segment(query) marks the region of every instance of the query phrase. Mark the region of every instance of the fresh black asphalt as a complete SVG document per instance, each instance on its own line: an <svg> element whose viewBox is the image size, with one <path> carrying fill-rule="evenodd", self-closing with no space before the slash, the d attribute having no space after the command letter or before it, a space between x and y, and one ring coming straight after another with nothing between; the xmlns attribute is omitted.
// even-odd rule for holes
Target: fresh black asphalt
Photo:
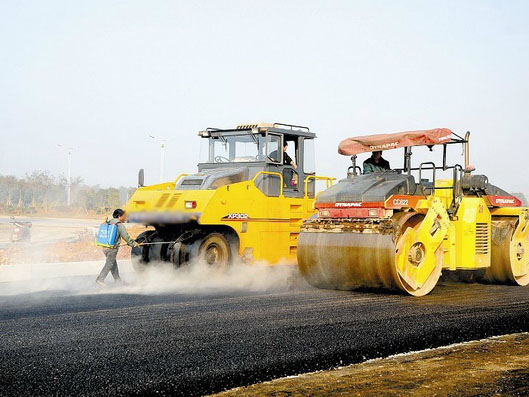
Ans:
<svg viewBox="0 0 529 397"><path fill-rule="evenodd" d="M150 295L129 293L72 295L61 291L0 297L0 395L135 395L155 394L200 395L283 376L324 369L397 353L428 348L496 335L529 330L529 288L493 285L445 283L438 286L431 295L419 298L388 294L318 290L307 287L273 292L247 293L224 291L215 293Z"/></svg>

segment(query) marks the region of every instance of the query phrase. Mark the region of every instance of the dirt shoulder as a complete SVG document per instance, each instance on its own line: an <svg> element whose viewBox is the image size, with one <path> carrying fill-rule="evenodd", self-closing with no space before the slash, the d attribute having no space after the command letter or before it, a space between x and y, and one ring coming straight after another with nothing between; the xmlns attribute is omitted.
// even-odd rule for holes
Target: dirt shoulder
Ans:
<svg viewBox="0 0 529 397"><path fill-rule="evenodd" d="M109 215L93 212L88 212L80 210L68 211L45 211L39 210L41 211L34 211L30 212L22 211L16 211L12 213L8 212L0 212L0 217L8 218L12 216L19 218L31 217L33 218L35 217L53 219L68 219L99 220L104 219Z"/></svg>
<svg viewBox="0 0 529 397"><path fill-rule="evenodd" d="M411 393L415 396L458 396L529 395L529 332L498 337L415 353L394 356L331 370L301 375L296 377L283 378L246 387L234 389L214 395L223 397L234 396L348 396L352 395L363 396L398 396Z"/></svg>
<svg viewBox="0 0 529 397"><path fill-rule="evenodd" d="M71 241L63 241L35 244L16 244L4 249L0 249L0 265L5 265L31 263L44 263L71 262L100 260L105 257L102 252L102 248L95 244L95 234L89 230L82 229L73 235ZM132 238L136 238L141 233L148 229L142 225L127 224L127 230ZM119 250L118 259L130 259L130 249L127 247Z"/></svg>

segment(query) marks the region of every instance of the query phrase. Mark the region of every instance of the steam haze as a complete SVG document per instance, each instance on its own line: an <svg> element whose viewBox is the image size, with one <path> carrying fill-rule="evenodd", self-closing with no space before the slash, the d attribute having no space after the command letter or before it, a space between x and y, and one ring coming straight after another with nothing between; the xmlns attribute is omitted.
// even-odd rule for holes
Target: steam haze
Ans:
<svg viewBox="0 0 529 397"><path fill-rule="evenodd" d="M57 175L66 172L66 154L55 145L74 146L72 175L83 177L88 184L135 186L138 168L146 168L146 183L157 183L159 170L159 148L147 135L169 137L166 155L165 179L172 179L180 173L194 171L200 155L197 131L211 126L228 127L247 122L286 122L307 125L317 134L317 170L320 175L343 176L350 159L337 155L337 143L346 137L371 133L384 133L445 126L459 133L472 131L471 162L494 183L509 190L527 192L527 176L510 170L525 160L529 137L529 2L525 1L287 1L248 2L116 1L4 1L0 3L0 132L2 139L0 174L22 175L36 169L48 170ZM393 165L402 165L401 152L384 154Z"/></svg>

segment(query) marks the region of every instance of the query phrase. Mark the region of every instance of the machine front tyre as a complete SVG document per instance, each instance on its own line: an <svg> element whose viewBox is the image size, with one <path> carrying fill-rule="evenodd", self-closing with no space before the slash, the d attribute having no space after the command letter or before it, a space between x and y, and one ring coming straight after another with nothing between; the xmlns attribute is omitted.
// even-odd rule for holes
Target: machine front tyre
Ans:
<svg viewBox="0 0 529 397"><path fill-rule="evenodd" d="M198 254L198 260L203 263L220 270L226 269L232 262L232 250L229 242L224 235L214 232L205 236L201 242Z"/></svg>

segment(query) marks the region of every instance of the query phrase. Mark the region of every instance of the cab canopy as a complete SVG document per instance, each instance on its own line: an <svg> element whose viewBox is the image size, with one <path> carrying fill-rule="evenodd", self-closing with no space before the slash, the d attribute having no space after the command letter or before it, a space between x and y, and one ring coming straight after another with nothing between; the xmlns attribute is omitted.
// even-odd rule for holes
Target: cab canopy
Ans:
<svg viewBox="0 0 529 397"><path fill-rule="evenodd" d="M339 145L338 152L343 155L356 155L361 153L386 150L414 146L443 144L451 141L452 130L445 128L439 128L435 129L400 132L391 134L379 134L348 138L342 141Z"/></svg>

